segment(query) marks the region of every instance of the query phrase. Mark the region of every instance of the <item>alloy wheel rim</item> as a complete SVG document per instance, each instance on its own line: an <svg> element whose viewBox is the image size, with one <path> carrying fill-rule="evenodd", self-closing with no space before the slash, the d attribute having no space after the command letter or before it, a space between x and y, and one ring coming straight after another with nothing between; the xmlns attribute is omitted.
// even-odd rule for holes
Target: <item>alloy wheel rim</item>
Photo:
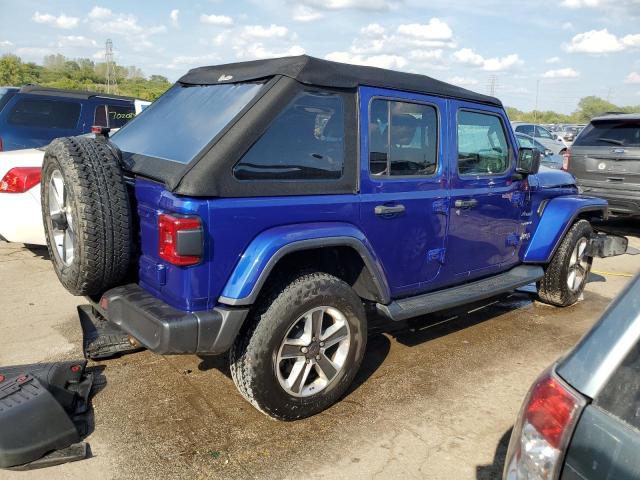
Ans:
<svg viewBox="0 0 640 480"><path fill-rule="evenodd" d="M308 397L324 390L338 378L340 372L344 369L348 354L351 340L351 331L345 315L334 307L322 306L307 311L296 320L285 335L278 350L275 367L280 385L289 394L296 397Z"/></svg>
<svg viewBox="0 0 640 480"><path fill-rule="evenodd" d="M70 265L74 258L74 247L75 233L71 209L69 202L67 189L62 175L59 170L54 170L49 181L48 197L49 203L49 215L52 227L50 235L51 242L60 260L66 265Z"/></svg>
<svg viewBox="0 0 640 480"><path fill-rule="evenodd" d="M567 279L567 287L573 292L579 291L589 272L589 266L588 257L585 255L588 242L586 238L581 238L575 246L570 258Z"/></svg>

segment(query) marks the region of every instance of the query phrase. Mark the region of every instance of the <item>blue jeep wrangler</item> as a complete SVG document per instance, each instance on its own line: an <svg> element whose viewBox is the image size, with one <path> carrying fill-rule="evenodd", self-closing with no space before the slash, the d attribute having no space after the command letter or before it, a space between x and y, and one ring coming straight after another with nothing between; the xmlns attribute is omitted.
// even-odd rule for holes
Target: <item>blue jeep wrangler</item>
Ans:
<svg viewBox="0 0 640 480"><path fill-rule="evenodd" d="M607 216L606 201L578 195L573 177L564 171L538 171L539 155L531 149L520 149L500 101L423 76L331 62L303 56L198 68L187 73L169 91L109 139L65 138L54 141L47 150L42 173L43 213L53 265L62 283L72 294L88 296L92 304L79 307L87 356L97 358L140 346L161 354L219 354L229 351L232 377L243 396L265 414L280 419L298 419L324 410L345 394L361 363L367 339L367 304L394 322L473 302L537 282L540 300L560 307L575 303L583 291L593 257L624 253L627 240L595 233L588 220Z"/></svg>

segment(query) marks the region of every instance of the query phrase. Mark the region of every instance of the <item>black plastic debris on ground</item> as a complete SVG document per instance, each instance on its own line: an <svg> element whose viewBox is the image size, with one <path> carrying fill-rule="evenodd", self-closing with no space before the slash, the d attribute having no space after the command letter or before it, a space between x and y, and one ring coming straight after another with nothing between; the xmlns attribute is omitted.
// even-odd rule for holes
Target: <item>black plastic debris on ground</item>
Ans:
<svg viewBox="0 0 640 480"><path fill-rule="evenodd" d="M90 405L90 398L95 389L97 369L87 372L85 360L63 362L34 364L8 367L0 367L0 468L8 468L16 470L26 470L45 467L83 459L89 454L88 445L81 440L90 433L92 426L92 417Z"/></svg>
<svg viewBox="0 0 640 480"><path fill-rule="evenodd" d="M100 313L94 310L92 306L88 305L79 305L78 310L81 326L83 333L83 349L85 357L94 360L104 359L118 356L123 354L135 352L144 349L139 346L135 346L130 342L129 335L122 330L115 324L104 319Z"/></svg>

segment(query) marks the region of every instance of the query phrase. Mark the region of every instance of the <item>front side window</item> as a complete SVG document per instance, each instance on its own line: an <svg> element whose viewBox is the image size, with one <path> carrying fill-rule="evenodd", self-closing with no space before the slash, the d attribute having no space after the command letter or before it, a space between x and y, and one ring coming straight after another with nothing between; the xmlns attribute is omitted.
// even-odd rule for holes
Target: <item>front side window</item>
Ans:
<svg viewBox="0 0 640 480"><path fill-rule="evenodd" d="M135 109L133 105L128 106L114 105L100 105L96 107L94 118L94 125L99 126L113 128L120 128L126 124L129 121L135 117Z"/></svg>
<svg viewBox="0 0 640 480"><path fill-rule="evenodd" d="M327 92L306 91L297 95L283 111L279 114L260 138L234 167L234 176L239 180L328 180L342 178L344 163L344 141L345 121L343 96Z"/></svg>
<svg viewBox="0 0 640 480"><path fill-rule="evenodd" d="M186 86L178 83L110 138L124 152L158 158L185 164L190 162L205 148L258 93L262 87L262 83L240 83L236 84L202 85Z"/></svg>
<svg viewBox="0 0 640 480"><path fill-rule="evenodd" d="M469 111L459 111L458 118L457 136L458 140L458 171L460 175L475 175L484 176L504 173L510 167L509 154L509 148L503 125L499 117L495 115Z"/></svg>
<svg viewBox="0 0 640 480"><path fill-rule="evenodd" d="M369 121L369 166L371 175L378 177L429 176L435 173L437 165L437 130L438 126L437 111L433 106L414 103L379 99L374 99L371 103Z"/></svg>
<svg viewBox="0 0 640 480"><path fill-rule="evenodd" d="M43 99L20 99L13 107L9 114L8 123L14 125L26 127L52 128L59 129L72 129L76 128L80 115L81 107L80 103L49 100Z"/></svg>

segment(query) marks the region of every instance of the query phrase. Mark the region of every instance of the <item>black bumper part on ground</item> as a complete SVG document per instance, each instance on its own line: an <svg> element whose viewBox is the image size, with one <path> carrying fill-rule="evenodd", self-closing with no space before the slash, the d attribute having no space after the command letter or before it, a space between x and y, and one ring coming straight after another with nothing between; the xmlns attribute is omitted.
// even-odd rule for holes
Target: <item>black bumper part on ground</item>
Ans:
<svg viewBox="0 0 640 480"><path fill-rule="evenodd" d="M87 451L86 444L80 443L82 437L88 434L89 397L93 383L93 375L85 372L86 361L73 361L0 368L0 468L7 468L25 470L49 466L85 458Z"/></svg>
<svg viewBox="0 0 640 480"><path fill-rule="evenodd" d="M609 234L595 233L591 238L587 247L587 255L593 257L598 257L603 258L621 255L626 253L635 254L634 249L629 249L627 237Z"/></svg>
<svg viewBox="0 0 640 480"><path fill-rule="evenodd" d="M176 309L144 290L135 283L111 289L104 294L99 304L93 307L108 320L130 335L142 345L155 353L164 354L219 354L227 351L235 339L248 313L248 309L241 309L217 307L210 311L188 312Z"/></svg>

